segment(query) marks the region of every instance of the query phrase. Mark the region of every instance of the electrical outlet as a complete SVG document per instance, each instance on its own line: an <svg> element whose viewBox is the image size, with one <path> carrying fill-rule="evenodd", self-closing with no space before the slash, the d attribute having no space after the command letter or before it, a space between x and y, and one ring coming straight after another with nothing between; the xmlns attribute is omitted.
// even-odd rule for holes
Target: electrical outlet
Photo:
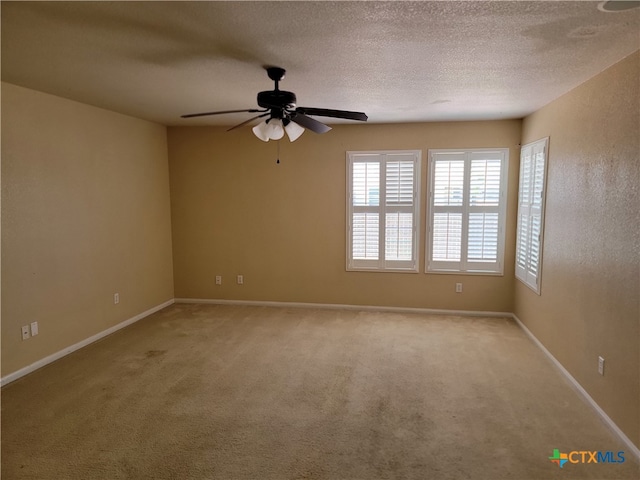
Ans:
<svg viewBox="0 0 640 480"><path fill-rule="evenodd" d="M115 293L113 298L114 300L114 304L119 304L119 299L120 301L119 294L120 293Z"/></svg>
<svg viewBox="0 0 640 480"><path fill-rule="evenodd" d="M22 340L26 340L29 339L30 335L29 330L29 325L26 325L21 327L21 332Z"/></svg>
<svg viewBox="0 0 640 480"><path fill-rule="evenodd" d="M600 375L604 375L604 363L605 361L603 357L599 356L598 359L598 372Z"/></svg>
<svg viewBox="0 0 640 480"><path fill-rule="evenodd" d="M31 331L31 335L32 337L38 335L39 331L38 323L37 321L30 323Z"/></svg>
<svg viewBox="0 0 640 480"><path fill-rule="evenodd" d="M215 279L215 284L217 285L221 285L222 283L222 276L216 276Z"/></svg>
<svg viewBox="0 0 640 480"><path fill-rule="evenodd" d="M463 289L463 284L461 283L456 283L455 285L455 289L456 293L462 293Z"/></svg>
<svg viewBox="0 0 640 480"><path fill-rule="evenodd" d="M243 280L244 282L243 275L237 275L237 284L242 285L243 285Z"/></svg>

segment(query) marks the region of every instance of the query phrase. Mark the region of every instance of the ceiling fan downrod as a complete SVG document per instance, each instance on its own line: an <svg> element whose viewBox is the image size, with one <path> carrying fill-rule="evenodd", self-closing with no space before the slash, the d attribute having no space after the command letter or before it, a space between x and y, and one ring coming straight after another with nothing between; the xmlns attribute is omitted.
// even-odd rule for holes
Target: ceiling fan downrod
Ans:
<svg viewBox="0 0 640 480"><path fill-rule="evenodd" d="M267 66L266 68L269 78L275 82L275 90L278 90L279 81L280 81L285 77L286 70L280 67Z"/></svg>

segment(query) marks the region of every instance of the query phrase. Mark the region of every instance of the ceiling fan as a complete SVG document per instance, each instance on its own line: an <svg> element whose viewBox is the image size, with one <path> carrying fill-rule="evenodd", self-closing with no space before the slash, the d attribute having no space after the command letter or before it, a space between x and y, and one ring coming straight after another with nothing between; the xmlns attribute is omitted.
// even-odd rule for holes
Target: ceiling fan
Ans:
<svg viewBox="0 0 640 480"><path fill-rule="evenodd" d="M259 92L257 96L258 109L231 110L197 113L184 115L180 118L190 118L203 116L236 113L258 113L258 115L230 128L228 132L260 118L270 117L252 128L254 133L259 139L264 141L281 139L286 132L291 142L297 139L307 129L319 134L328 132L332 128L327 125L314 119L308 115L363 121L368 119L366 113L340 110L304 107L297 107L295 93L279 89L279 82L284 78L286 70L282 68L270 66L266 68L269 78L275 82L275 90Z"/></svg>

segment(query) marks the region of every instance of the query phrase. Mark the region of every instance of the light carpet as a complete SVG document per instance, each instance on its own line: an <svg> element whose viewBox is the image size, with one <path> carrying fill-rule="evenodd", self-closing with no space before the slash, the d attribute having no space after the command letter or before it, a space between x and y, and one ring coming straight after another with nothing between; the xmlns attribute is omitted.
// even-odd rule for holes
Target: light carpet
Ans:
<svg viewBox="0 0 640 480"><path fill-rule="evenodd" d="M176 304L2 388L2 479L257 479L319 479L342 480L405 479L640 479L640 466L627 451L624 463L567 463L562 468L548 460L554 450L625 451L625 447L512 320L365 311L245 306Z"/></svg>

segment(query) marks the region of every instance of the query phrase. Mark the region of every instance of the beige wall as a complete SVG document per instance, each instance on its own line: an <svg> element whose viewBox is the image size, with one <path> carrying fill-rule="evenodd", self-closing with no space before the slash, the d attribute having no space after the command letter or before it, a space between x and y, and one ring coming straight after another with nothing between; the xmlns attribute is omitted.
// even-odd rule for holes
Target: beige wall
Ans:
<svg viewBox="0 0 640 480"><path fill-rule="evenodd" d="M173 291L166 127L8 84L2 83L2 372L4 376L173 298ZM39 321L40 335L21 341L20 326ZM120 293L120 304L113 305L114 292Z"/></svg>
<svg viewBox="0 0 640 480"><path fill-rule="evenodd" d="M638 52L523 120L523 144L546 136L550 136L548 183L541 292L540 297L517 281L515 291L515 313L589 393L635 444L640 445L640 152L639 96L640 54ZM605 357L605 376L597 373L598 355Z"/></svg>
<svg viewBox="0 0 640 480"><path fill-rule="evenodd" d="M264 143L254 137L249 128L226 133L224 128L169 128L169 147L176 298L225 299L389 306L443 309L512 312L512 302L516 196L521 120L490 122L378 125L339 125L323 136L307 132L296 142L281 141L281 164L276 164L276 142ZM427 149L432 148L469 148L474 147L510 147L508 226L505 275L500 277L424 274L424 246ZM347 272L345 268L346 242L346 150L422 149L422 206L420 260L420 273L393 273ZM464 294L455 294L455 282L464 282ZM244 275L244 286L236 285L236 274ZM215 275L223 275L223 285L215 286Z"/></svg>
<svg viewBox="0 0 640 480"><path fill-rule="evenodd" d="M640 445L640 212L638 87L639 57L637 53L523 120L511 121L388 125L340 125L324 136L307 132L293 144L281 141L281 165L276 165L276 143L260 143L247 128L229 133L222 128L168 128L168 141L165 127L7 84L2 83L2 372L4 376L165 301L175 297L373 305L462 310L514 312L636 444ZM424 274L424 245L427 149L470 147L510 147L508 219L504 277ZM346 150L419 149L423 151L420 274L345 271ZM513 269L519 142L525 143L550 135L548 190L541 296L514 280ZM36 320L40 322L40 336L21 342L20 326ZM606 376L597 375L597 355L606 358ZM464 294L454 294L454 283L464 282ZM235 275L244 274L245 285L235 285ZM113 292L120 292L121 304L113 306ZM215 286L214 275L223 275L223 286ZM169 216L169 174L170 169L171 220Z"/></svg>

